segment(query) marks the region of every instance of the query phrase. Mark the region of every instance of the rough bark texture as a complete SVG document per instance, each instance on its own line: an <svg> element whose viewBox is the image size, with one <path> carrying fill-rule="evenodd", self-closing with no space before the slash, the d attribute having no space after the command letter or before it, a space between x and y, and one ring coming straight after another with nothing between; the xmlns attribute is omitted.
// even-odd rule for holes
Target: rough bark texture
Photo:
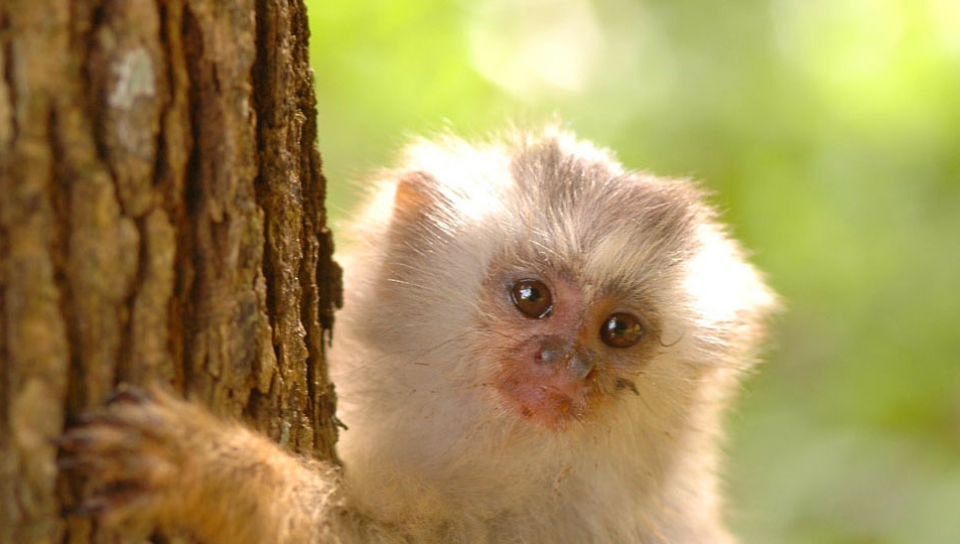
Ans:
<svg viewBox="0 0 960 544"><path fill-rule="evenodd" d="M307 58L307 24L304 4L295 0L0 0L0 543L135 541L136 534L106 535L87 519L60 517L78 485L58 475L54 440L72 417L103 401L119 381L143 384L158 380L208 405L217 413L243 419L296 452L328 459L334 455L333 397L322 356L339 296L339 269L330 261L331 239L325 227L324 186L316 145L315 104Z"/></svg>

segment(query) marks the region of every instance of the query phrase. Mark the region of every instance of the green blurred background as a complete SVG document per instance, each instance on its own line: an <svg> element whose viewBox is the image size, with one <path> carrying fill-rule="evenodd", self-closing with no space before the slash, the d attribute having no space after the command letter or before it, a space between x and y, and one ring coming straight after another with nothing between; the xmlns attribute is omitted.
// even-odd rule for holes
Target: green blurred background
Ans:
<svg viewBox="0 0 960 544"><path fill-rule="evenodd" d="M350 211L369 171L390 161L407 136L447 127L469 136L504 127L509 119L526 125L550 119L555 111L580 135L614 149L628 166L670 175L702 179L787 304L767 364L747 383L741 405L733 416L728 478L732 523L747 543L960 543L960 91L960 0L742 0L735 2L680 0L391 0L308 0L319 107L320 144L330 185L334 225Z"/></svg>

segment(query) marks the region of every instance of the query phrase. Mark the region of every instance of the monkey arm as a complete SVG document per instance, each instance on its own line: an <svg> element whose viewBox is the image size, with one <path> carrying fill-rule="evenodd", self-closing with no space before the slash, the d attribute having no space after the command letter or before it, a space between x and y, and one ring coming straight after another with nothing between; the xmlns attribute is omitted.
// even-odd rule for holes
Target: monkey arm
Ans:
<svg viewBox="0 0 960 544"><path fill-rule="evenodd" d="M333 466L302 460L281 450L277 445L237 423L226 423L200 407L174 397L155 388L149 393L122 387L106 405L85 415L61 439L61 467L85 476L89 487L80 503L71 510L77 514L98 515L106 524L137 523L187 529L205 543L275 542L280 543L339 542L337 525L343 513L339 489L339 471Z"/></svg>

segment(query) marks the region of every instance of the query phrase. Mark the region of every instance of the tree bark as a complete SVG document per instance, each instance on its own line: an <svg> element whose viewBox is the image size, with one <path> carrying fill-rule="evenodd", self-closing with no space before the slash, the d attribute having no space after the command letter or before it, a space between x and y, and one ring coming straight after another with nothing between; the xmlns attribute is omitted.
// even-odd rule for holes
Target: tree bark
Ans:
<svg viewBox="0 0 960 544"><path fill-rule="evenodd" d="M81 486L57 473L55 440L74 416L104 401L119 381L142 384L158 381L206 404L221 415L241 418L295 452L323 459L334 459L333 393L325 375L324 348L339 300L339 268L331 261L332 241L325 225L325 183L316 146L315 101L307 55L307 18L301 0L0 0L0 543L135 541L137 534L103 534L90 519L60 516Z"/></svg>

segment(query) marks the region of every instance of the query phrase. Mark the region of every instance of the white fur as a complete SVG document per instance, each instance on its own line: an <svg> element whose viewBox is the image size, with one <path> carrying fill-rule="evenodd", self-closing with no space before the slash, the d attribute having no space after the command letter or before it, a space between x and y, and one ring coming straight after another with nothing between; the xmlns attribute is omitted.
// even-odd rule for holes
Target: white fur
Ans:
<svg viewBox="0 0 960 544"><path fill-rule="evenodd" d="M720 521L716 479L720 415L740 371L749 365L758 337L758 321L772 304L772 296L713 219L709 207L694 199L690 213L700 225L675 256L662 254L670 239L641 241L643 234L611 232L596 243L586 243L582 232L602 223L603 209L547 209L538 195L520 187L511 168L518 150L556 141L562 155L589 165L603 164L608 179L584 178L604 192L613 178L634 184L684 184L626 173L608 154L553 128L474 146L450 136L416 143L407 153L401 170L385 173L369 206L351 229L357 237L341 260L346 271L344 310L338 316L330 370L339 395L340 417L349 427L340 440L348 500L361 516L372 520L387 540L466 542L724 542L730 540ZM584 280L583 292L594 297L607 282L620 281L643 286L643 300L656 303L662 342L636 380L637 392L615 397L609 414L559 431L538 427L505 409L497 391L486 382L492 365L478 321L485 318L478 303L494 262L510 247L526 248L557 266L570 261ZM445 202L428 215L437 233L436 243L414 245L396 255L385 251L397 179L406 170L431 173ZM624 297L625 308L640 304L638 298ZM620 202L628 213L633 202Z"/></svg>

